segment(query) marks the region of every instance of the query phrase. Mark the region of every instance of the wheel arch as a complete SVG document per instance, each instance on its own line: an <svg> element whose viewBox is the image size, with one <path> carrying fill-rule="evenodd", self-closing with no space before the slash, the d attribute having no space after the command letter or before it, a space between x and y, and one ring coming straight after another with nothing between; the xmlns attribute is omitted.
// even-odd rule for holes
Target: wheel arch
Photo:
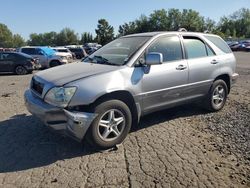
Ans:
<svg viewBox="0 0 250 188"><path fill-rule="evenodd" d="M213 80L215 81L220 79L224 81L225 81L226 84L228 89L228 95L230 92L231 87L231 83L230 76L227 74L223 74L218 76Z"/></svg>
<svg viewBox="0 0 250 188"><path fill-rule="evenodd" d="M57 63L61 64L60 60L56 59L51 59L48 64L49 64L49 67L51 67L51 62L59 62Z"/></svg>
<svg viewBox="0 0 250 188"><path fill-rule="evenodd" d="M106 93L98 97L90 106L92 106L93 107L98 105L105 101L110 100L119 100L125 103L129 108L131 112L132 116L132 120L133 120L132 124L134 125L138 123L140 117L140 113L139 110L141 109L138 109L135 101L133 96L129 91L123 90L117 90L119 91L115 91L108 93Z"/></svg>

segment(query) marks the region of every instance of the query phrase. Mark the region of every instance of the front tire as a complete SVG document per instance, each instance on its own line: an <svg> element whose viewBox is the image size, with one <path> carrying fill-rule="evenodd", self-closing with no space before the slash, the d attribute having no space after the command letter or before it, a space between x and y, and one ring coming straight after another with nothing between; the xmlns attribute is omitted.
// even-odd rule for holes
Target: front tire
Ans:
<svg viewBox="0 0 250 188"><path fill-rule="evenodd" d="M122 143L122 142L126 137L130 130L132 123L132 117L131 112L127 105L121 101L119 100L110 100L100 104L95 107L94 112L98 115L93 122L89 128L87 138L91 144L95 146L99 149L105 149L113 147L118 144Z"/></svg>
<svg viewBox="0 0 250 188"><path fill-rule="evenodd" d="M210 111L215 112L221 110L224 106L225 105L228 93L228 89L227 85L224 80L216 80L211 87L206 99L205 104L206 109L208 109Z"/></svg>

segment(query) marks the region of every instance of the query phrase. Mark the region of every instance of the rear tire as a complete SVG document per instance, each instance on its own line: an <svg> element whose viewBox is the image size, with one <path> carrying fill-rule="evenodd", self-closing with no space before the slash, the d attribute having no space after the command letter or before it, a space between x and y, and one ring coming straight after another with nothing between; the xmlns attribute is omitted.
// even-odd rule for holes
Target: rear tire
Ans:
<svg viewBox="0 0 250 188"><path fill-rule="evenodd" d="M224 106L225 105L228 93L228 89L227 85L224 80L215 80L213 84L205 100L205 108L210 111L215 112L221 110Z"/></svg>
<svg viewBox="0 0 250 188"><path fill-rule="evenodd" d="M86 136L90 144L94 146L98 149L105 149L113 147L118 144L122 143L122 142L126 137L130 130L132 123L132 117L131 112L127 105L123 102L119 100L110 100L97 105L94 109L94 113L98 114L94 121L92 123L90 127Z"/></svg>
<svg viewBox="0 0 250 188"><path fill-rule="evenodd" d="M24 75L28 73L28 72L25 67L24 67L20 65L18 65L15 69L15 73L18 75Z"/></svg>

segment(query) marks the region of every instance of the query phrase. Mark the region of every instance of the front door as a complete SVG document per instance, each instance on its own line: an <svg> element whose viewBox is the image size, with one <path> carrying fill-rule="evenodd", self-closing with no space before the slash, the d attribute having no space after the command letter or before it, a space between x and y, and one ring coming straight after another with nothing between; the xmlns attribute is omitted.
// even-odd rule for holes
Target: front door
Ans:
<svg viewBox="0 0 250 188"><path fill-rule="evenodd" d="M145 113L149 112L175 104L184 100L182 89L188 82L188 68L187 61L183 57L183 53L181 45L179 36L165 36L159 38L152 43L146 51L146 53L153 52L157 52L163 54L163 64L157 65L153 65L144 69L145 74L144 74L142 82L143 108Z"/></svg>

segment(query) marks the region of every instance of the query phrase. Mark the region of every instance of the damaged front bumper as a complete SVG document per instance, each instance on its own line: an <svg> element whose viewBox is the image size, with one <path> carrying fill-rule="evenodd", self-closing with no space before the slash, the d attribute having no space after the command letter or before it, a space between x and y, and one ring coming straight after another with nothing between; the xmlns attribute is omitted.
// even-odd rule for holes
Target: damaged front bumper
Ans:
<svg viewBox="0 0 250 188"><path fill-rule="evenodd" d="M42 100L36 96L29 90L27 90L24 95L25 100L25 104L29 112L39 118L46 125L56 131L69 136L73 138L78 141L82 141L89 127L96 116L96 114L92 113L68 111L68 110L56 107L46 103Z"/></svg>

